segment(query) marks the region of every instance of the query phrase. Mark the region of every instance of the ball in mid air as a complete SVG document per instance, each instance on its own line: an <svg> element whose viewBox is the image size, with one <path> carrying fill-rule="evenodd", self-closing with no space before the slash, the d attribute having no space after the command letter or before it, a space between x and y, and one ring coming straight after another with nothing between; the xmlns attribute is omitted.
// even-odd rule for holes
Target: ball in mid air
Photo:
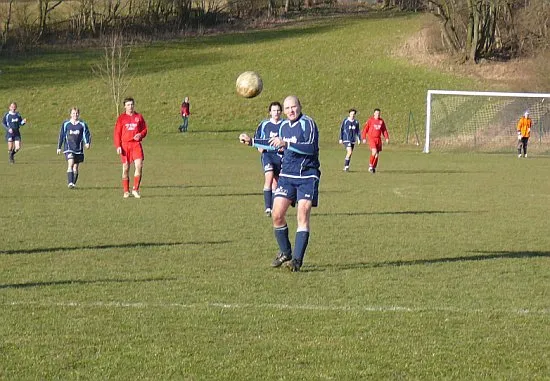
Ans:
<svg viewBox="0 0 550 381"><path fill-rule="evenodd" d="M263 88L263 83L261 77L256 73L252 71L246 71L239 75L236 81L236 90L239 95L247 98L251 98L255 97L261 93Z"/></svg>

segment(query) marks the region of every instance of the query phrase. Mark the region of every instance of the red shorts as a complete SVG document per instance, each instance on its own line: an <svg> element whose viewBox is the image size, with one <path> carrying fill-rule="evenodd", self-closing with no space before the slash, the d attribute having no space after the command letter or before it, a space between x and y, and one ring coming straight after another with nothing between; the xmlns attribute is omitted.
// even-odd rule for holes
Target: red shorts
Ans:
<svg viewBox="0 0 550 381"><path fill-rule="evenodd" d="M120 157L123 164L127 163L131 163L138 159L144 159L144 155L141 142L127 142L122 145L122 151Z"/></svg>
<svg viewBox="0 0 550 381"><path fill-rule="evenodd" d="M382 139L380 138L372 138L370 137L368 138L369 146L372 150L374 147L378 152L382 151Z"/></svg>

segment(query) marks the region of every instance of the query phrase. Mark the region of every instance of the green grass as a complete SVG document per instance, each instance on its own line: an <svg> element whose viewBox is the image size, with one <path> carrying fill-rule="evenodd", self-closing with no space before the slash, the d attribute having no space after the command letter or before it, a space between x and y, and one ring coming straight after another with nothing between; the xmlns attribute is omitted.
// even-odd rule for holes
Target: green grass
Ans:
<svg viewBox="0 0 550 381"><path fill-rule="evenodd" d="M358 146L352 161L352 173L342 173L344 150L336 144L338 123L352 105L367 113L373 106L381 106L397 143L405 132L399 118L411 108L421 109L427 87L471 88L467 81L435 73L383 56L374 60L374 45L384 51L420 26L423 19L411 16L384 20L355 19L321 24L297 30L268 31L161 44L134 49L142 69L131 88L152 132L144 143L146 159L141 200L121 199L120 165L111 143L112 115L105 91L85 70L94 54L79 63L76 53L59 53L2 62L0 98L18 100L22 114L33 121L23 132L24 147L12 167L0 160L0 191L3 197L0 219L0 379L93 379L280 380L441 379L548 380L550 372L549 246L546 229L549 204L548 156L519 160L513 154L421 154L418 148L393 144L385 147L377 175L368 174L368 149ZM322 172L320 206L313 211L311 239L302 273L294 274L268 266L277 250L269 220L263 215L262 176L257 152L236 143L237 132L253 130L271 99L280 99L289 92L302 96L305 111L320 122ZM78 190L66 189L65 160L55 154L57 132L65 111L77 102L94 133L94 144L82 166ZM234 76L245 69L258 69L267 85L262 96L248 101L235 97L233 89ZM193 114L188 135L177 135L177 106L184 94L191 97ZM325 64L296 61L292 51L308 50L311 55L328 45ZM59 69L63 60L79 74L71 77ZM295 210L288 212L291 237L296 226ZM349 61L335 58L346 51L355 53ZM339 91L337 85L348 81L353 91ZM277 61L259 54L281 52ZM372 91L372 81L383 90Z"/></svg>
<svg viewBox="0 0 550 381"><path fill-rule="evenodd" d="M420 67L412 67L403 59L395 59L387 56L425 23L426 19L417 15L404 15L384 19L375 14L366 17L342 18L308 22L287 28L158 43L133 48L131 70L136 75L127 92L135 97L138 110L145 114L155 134L172 133L178 122L179 105L185 95L190 96L195 131L233 132L253 128L261 116L267 115L266 107L273 100L281 100L288 94L299 95L307 113L315 117L320 127L325 131L324 138L335 139L341 122L350 107L358 108L360 121L364 122L378 106L397 140L404 141L410 110L414 114L418 130L422 129L425 110L426 90L430 88L479 89L484 84L439 73ZM29 131L34 130L38 136L52 135L73 105L80 106L82 118L88 122L96 134L111 134L115 110L106 87L92 72L91 67L99 62L104 51L76 49L72 51L49 51L8 59L0 59L0 98L5 105L14 98L18 103L20 110L30 121ZM264 92L258 97L247 101L235 95L235 78L245 70L258 70L264 82Z"/></svg>

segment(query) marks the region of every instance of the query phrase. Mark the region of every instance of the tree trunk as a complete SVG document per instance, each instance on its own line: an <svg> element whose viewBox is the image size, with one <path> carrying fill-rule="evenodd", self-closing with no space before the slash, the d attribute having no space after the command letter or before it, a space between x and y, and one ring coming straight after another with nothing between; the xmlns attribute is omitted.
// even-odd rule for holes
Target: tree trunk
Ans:
<svg viewBox="0 0 550 381"><path fill-rule="evenodd" d="M8 5L8 9L5 21L1 32L1 36L0 53L6 45L9 37L12 12L12 7L15 0L9 0Z"/></svg>
<svg viewBox="0 0 550 381"><path fill-rule="evenodd" d="M51 1L47 0L38 0L39 16L39 26L38 35L36 36L36 40L39 40L43 35L47 27L47 22L49 14L52 11L64 1L62 0L57 0L50 6Z"/></svg>

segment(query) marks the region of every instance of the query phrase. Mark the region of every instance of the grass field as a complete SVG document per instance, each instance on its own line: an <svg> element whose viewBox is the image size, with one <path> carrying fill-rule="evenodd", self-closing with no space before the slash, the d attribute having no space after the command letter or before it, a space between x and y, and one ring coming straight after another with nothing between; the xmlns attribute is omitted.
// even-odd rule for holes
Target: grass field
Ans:
<svg viewBox="0 0 550 381"><path fill-rule="evenodd" d="M7 380L136 379L235 380L358 380L363 379L550 380L550 249L546 225L550 207L548 170L550 157L542 155L520 160L513 154L422 154L417 146L401 146L408 109L422 110L426 87L469 88L484 85L436 73L385 57L374 60L370 47L386 50L422 25L422 17L339 20L295 30L270 31L135 48L140 71L131 89L152 130L145 142L146 160L141 200L122 198L119 163L110 138L114 117L106 94L85 68L99 54L53 53L1 62L0 99L16 99L31 125L23 131L24 148L17 156L15 166L0 160L0 190L2 194L0 264L0 378ZM322 171L320 205L312 214L312 236L301 274L269 267L276 250L269 219L263 215L262 176L257 152L237 143L238 131L252 131L271 99L279 99L288 93L296 93L304 100L304 111L320 122ZM345 151L337 144L337 126L351 105L366 111L378 105L383 109L395 142L384 148L377 175L368 174L368 151L362 146L355 151L350 174L341 171ZM64 159L54 154L58 127L72 103L79 104L95 138L81 170L78 189L67 190ZM248 102L233 95L234 72L258 67L267 85L261 96ZM184 94L192 98L190 134L177 134L177 107ZM319 51L329 43L334 49L323 49L332 65L303 62L285 50ZM294 210L288 216L291 233L296 227ZM354 52L351 62L337 58L348 51ZM369 91L372 80L380 84L381 92ZM353 91L339 91L339 83L349 83ZM281 51L280 60L260 54ZM74 76L57 68L75 67ZM181 56L181 69L174 58Z"/></svg>

